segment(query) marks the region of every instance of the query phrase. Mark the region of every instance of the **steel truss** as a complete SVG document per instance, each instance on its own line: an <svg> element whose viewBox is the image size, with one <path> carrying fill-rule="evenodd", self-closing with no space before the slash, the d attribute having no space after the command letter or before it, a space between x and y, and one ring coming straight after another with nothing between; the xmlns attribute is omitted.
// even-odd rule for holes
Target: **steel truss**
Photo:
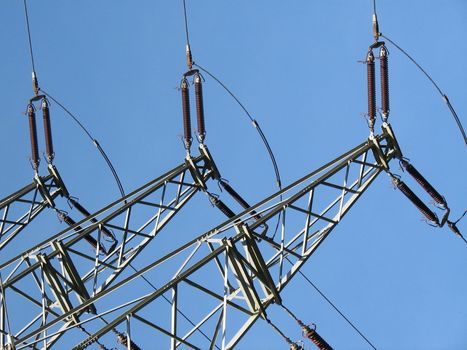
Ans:
<svg viewBox="0 0 467 350"><path fill-rule="evenodd" d="M206 183L210 178L219 179L220 175L206 146L200 145L200 155L196 157L187 156L184 163L86 218L19 255L1 264L0 269L2 280L0 312L0 348L21 348L24 342L18 341L24 334L32 332L75 308L108 288L142 251L175 216L186 203L199 191L207 191ZM33 184L5 199L6 206L18 202L18 198L33 190L38 191L37 186ZM65 330L77 323L82 311L62 322L61 329ZM59 333L42 342L45 349L50 348L63 334ZM50 175L40 180L48 184L47 189L53 188L54 176ZM86 312L96 313L95 306L86 307ZM51 193L52 199L62 192L58 189ZM15 312L15 305L21 304L21 314ZM37 345L32 345L28 348L36 348ZM95 245L91 250L90 242Z"/></svg>
<svg viewBox="0 0 467 350"><path fill-rule="evenodd" d="M116 341L112 335L122 323L126 324L127 344L134 342L145 348L163 347L201 349L232 349L258 319L265 316L267 307L282 300L279 294L375 179L400 152L390 126L384 125L382 134L370 139L213 229L185 243L172 242L175 248L154 250L152 262L116 281L115 279L165 223L170 214L175 212L201 185L187 183L182 176L191 168L187 163L127 197L126 203L116 202L93 215L97 222L90 224L90 218L78 224L81 228L79 234L66 230L45 244L0 266L1 275L6 277L3 282L1 316L3 330L8 310L11 339L9 342L14 349L33 349L42 344L44 350L54 345L61 348L76 344L75 349L83 349L99 339L104 342ZM104 226L119 234L120 244L106 257L86 255L77 247L82 237L93 232L99 234ZM131 210L136 210L136 204L143 206L150 205L158 208L158 213L137 229L130 227L128 217ZM20 299L31 304L31 310L35 309L36 315L13 320L14 308L13 298ZM203 179L213 175L202 156L193 160ZM169 201L165 200L163 193L169 184L178 186L177 196ZM149 289L137 281L142 277L153 282L154 289ZM89 335L84 341L80 328L85 326ZM159 192L159 199L150 201L148 195ZM81 275L77 270L83 271L86 264L91 267ZM70 297L73 293L78 301L72 304ZM181 178L177 181L173 180L176 172ZM119 225L114 220L118 218L123 221ZM281 224L274 230L279 217ZM105 213L113 209L112 216ZM152 222L152 229L145 231Z"/></svg>
<svg viewBox="0 0 467 350"><path fill-rule="evenodd" d="M55 199L59 196L69 197L69 194L55 166L49 164L48 169L49 174L45 176L40 176L36 174L31 184L28 185L8 196L0 201L0 251L6 247L13 239L47 207L55 208Z"/></svg>

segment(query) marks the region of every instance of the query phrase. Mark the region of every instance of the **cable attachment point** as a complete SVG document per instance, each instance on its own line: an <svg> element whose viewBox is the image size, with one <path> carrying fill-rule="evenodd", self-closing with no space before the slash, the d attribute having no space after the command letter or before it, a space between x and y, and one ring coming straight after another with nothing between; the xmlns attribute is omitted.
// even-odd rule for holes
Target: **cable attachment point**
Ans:
<svg viewBox="0 0 467 350"><path fill-rule="evenodd" d="M373 36L376 43L381 35L381 34L379 30L379 25L377 15L375 12L372 17L372 22Z"/></svg>
<svg viewBox="0 0 467 350"><path fill-rule="evenodd" d="M191 49L189 44L187 44L186 47L186 61L188 69L191 70L193 66L193 62L194 64L192 57Z"/></svg>
<svg viewBox="0 0 467 350"><path fill-rule="evenodd" d="M40 90L38 81L37 76L34 70L32 72L32 85L33 91L36 96L39 94L39 90Z"/></svg>

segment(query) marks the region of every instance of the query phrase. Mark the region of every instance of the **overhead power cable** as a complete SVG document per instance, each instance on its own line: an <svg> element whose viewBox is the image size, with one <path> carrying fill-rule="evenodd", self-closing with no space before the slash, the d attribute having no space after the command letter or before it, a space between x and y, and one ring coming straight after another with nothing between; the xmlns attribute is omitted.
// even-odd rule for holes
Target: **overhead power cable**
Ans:
<svg viewBox="0 0 467 350"><path fill-rule="evenodd" d="M26 21L28 37L29 47L31 63L33 72L35 72L35 64L33 51L31 35L29 18L26 0L23 0L25 17Z"/></svg>
<svg viewBox="0 0 467 350"><path fill-rule="evenodd" d="M307 277L305 273L298 269L298 273L304 278L306 282L316 290L328 303L337 312L362 338L364 340L375 350L377 350L377 349L370 341L354 324L350 319L343 314L339 309L321 290L312 282L310 278ZM292 263L289 258L286 258L288 262L292 264Z"/></svg>
<svg viewBox="0 0 467 350"><path fill-rule="evenodd" d="M192 64L197 67L208 75L213 79L232 97L245 113L247 117L248 117L260 136L266 148L272 163L274 169L276 180L277 185L280 190L282 187L280 173L275 156L265 135L260 126L259 121L255 120L246 108L231 90L218 78L213 74L203 67L196 63Z"/></svg>
<svg viewBox="0 0 467 350"><path fill-rule="evenodd" d="M89 131L71 111L55 98L43 89L39 90L46 95L49 99L53 101L60 107L61 107L64 112L73 119L88 137L94 145L98 150L105 161L107 165L111 171L119 189L121 196L124 197L125 193L123 186L117 172L110 159L96 138L93 137Z"/></svg>
<svg viewBox="0 0 467 350"><path fill-rule="evenodd" d="M23 0L24 8L28 37L29 47L31 62L33 73L33 84L35 89L36 95L39 90L51 100L53 101L64 110L66 114L70 116L79 126L91 140L94 145L99 151L101 155L104 159L107 165L111 171L119 189L121 196L124 197L125 193L124 189L117 172L110 159L104 150L99 143L97 139L95 139L83 124L79 120L74 114L61 103L43 89L41 89L37 86L37 82L35 68L35 63L31 35L30 25L28 12L26 0Z"/></svg>
<svg viewBox="0 0 467 350"><path fill-rule="evenodd" d="M465 131L461 122L458 116L447 95L443 92L439 86L434 80L418 62L405 50L395 42L384 34L380 33L380 36L389 42L394 46L410 60L429 80L436 89L444 101L447 105L453 117L456 122L460 132L461 132L464 142L467 147L467 137Z"/></svg>

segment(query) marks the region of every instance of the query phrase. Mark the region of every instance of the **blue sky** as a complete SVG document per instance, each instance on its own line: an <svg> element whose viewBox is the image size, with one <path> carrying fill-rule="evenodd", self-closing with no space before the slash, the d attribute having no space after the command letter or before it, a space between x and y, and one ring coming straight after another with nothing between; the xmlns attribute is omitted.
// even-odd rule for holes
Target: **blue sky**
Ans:
<svg viewBox="0 0 467 350"><path fill-rule="evenodd" d="M217 75L241 100L262 126L276 155L285 185L365 140L369 134L363 115L366 110L366 67L360 63L372 41L371 28L372 1L237 1L187 0L193 59ZM29 7L36 67L40 85L74 112L100 142L112 160L127 192L183 162L181 107L177 87L185 67L182 1L84 1L30 1ZM379 349L467 349L467 280L467 246L446 228L436 229L424 224L418 211L394 188L383 173L306 265L303 271L327 294ZM404 154L447 199L455 219L466 209L465 146L447 107L423 75L390 44L391 122ZM404 47L430 73L450 99L464 123L467 110L465 94L467 42L467 1L379 0L378 9L381 31ZM22 1L8 1L0 12L2 55L1 59L2 133L0 140L4 167L0 175L0 198L31 181L33 172L29 164L29 144L25 106L32 95L30 79L31 72ZM266 151L245 115L215 82L206 76L205 99L208 144L223 175L253 204L276 190L273 173ZM84 133L53 103L51 109L57 165L71 191L94 211L118 197L118 191L108 169ZM300 276L284 291L284 301L307 323L315 322L321 335L337 349L365 349L370 348ZM283 349L287 346L265 322L257 323L239 345L238 349ZM223 219L208 206L188 209L183 225L195 237ZM292 340L300 337L298 326L279 310L271 310L271 316ZM54 233L64 227L51 217L39 230ZM407 182L425 199L429 199L406 177ZM29 241L21 240L15 249L29 246ZM210 218L200 223L199 214ZM394 163L394 172L402 173Z"/></svg>

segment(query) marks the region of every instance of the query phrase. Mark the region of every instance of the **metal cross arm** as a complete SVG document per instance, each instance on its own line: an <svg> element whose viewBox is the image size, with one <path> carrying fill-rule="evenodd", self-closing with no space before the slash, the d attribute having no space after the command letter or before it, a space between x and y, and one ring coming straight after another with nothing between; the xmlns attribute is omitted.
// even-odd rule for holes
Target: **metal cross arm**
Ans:
<svg viewBox="0 0 467 350"><path fill-rule="evenodd" d="M205 182L215 176L217 171L208 151L197 157L191 158L182 164L120 199L35 246L29 249L24 253L2 264L0 270L3 280L3 297L9 301L1 307L4 316L9 310L10 322L16 331L13 337L17 338L56 317L75 308L90 297L106 289L175 216L186 203L199 191L206 187ZM13 311L18 303L29 303L31 307L27 308L29 320L44 320L20 325L22 322L17 321ZM105 256L99 246L104 229L113 233L117 243ZM65 328L78 322L80 312L64 322ZM91 250L85 239L92 236L96 237L97 246ZM94 311L95 307L91 305L85 311ZM49 346L53 344L58 337L49 340ZM6 341L4 336L0 336L4 345ZM25 319L23 314L18 318Z"/></svg>
<svg viewBox="0 0 467 350"><path fill-rule="evenodd" d="M213 229L164 255L159 251L154 251L153 261L108 288L96 292L86 301L35 329L31 327L28 333L22 333L17 344L24 344L22 348L32 347L37 341L62 335L66 345L66 332L77 325L64 322L77 314L81 314L80 321L89 329L93 329L94 333L74 348L81 349L94 339L107 336L110 331L124 322L138 324L139 331L143 330L148 337L134 340L143 348L156 344L165 344L174 348L181 344L189 348L216 348L229 349L235 346L258 318L262 317L271 303L280 301L280 294L307 260L332 231L398 151L394 148L395 140L386 132L372 140L365 142L241 213L235 216ZM270 222L269 228L280 214L282 218L279 232L256 233L256 229ZM135 288L137 279L142 276L152 277L159 289ZM91 305L95 305L98 315L82 313ZM196 311L190 302L194 297L196 301ZM384 157L384 164L379 161L380 157ZM107 318L104 324L101 318Z"/></svg>
<svg viewBox="0 0 467 350"><path fill-rule="evenodd" d="M6 247L13 239L47 207L55 207L55 199L59 196L69 197L68 192L55 166L48 165L49 174L45 176L36 175L33 180L32 183L13 193L0 201L0 211L1 215L0 222L0 251Z"/></svg>

